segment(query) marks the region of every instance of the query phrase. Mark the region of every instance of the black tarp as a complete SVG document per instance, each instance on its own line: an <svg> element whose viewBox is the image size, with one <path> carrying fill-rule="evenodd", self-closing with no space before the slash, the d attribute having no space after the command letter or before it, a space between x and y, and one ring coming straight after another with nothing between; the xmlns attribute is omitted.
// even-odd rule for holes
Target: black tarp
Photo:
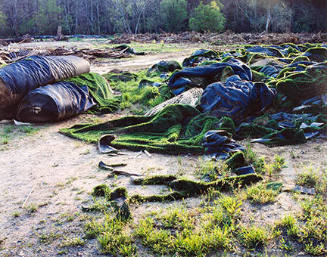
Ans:
<svg viewBox="0 0 327 257"><path fill-rule="evenodd" d="M26 95L20 103L18 107L16 118L17 120L25 122L43 122L63 120L79 114L86 111L96 105L86 86L82 87L70 82L60 82L35 89Z"/></svg>
<svg viewBox="0 0 327 257"><path fill-rule="evenodd" d="M6 109L14 109L20 100L33 89L50 84L85 73L90 72L90 66L89 62L81 58L74 56L32 56L6 66L0 69L0 87L1 85L0 91L5 92L5 94L0 94L0 120L6 115Z"/></svg>
<svg viewBox="0 0 327 257"><path fill-rule="evenodd" d="M248 116L253 116L263 111L273 103L274 98L276 95L276 91L267 87L264 83L253 83L249 81L242 80L237 74L228 78L225 83L217 82L206 87L201 98L200 108L204 112L209 112L217 117L227 116L232 118L236 124L238 123Z"/></svg>
<svg viewBox="0 0 327 257"><path fill-rule="evenodd" d="M169 79L168 86L172 89L174 94L178 94L184 92L187 88L194 87L200 87L204 88L208 85L215 82L220 81L221 77L223 73L224 69L229 67L234 74L239 75L241 79L245 80L252 81L252 73L250 69L247 65L240 61L235 59L231 59L227 61L227 62L195 67L193 68L186 68L179 72L174 73Z"/></svg>

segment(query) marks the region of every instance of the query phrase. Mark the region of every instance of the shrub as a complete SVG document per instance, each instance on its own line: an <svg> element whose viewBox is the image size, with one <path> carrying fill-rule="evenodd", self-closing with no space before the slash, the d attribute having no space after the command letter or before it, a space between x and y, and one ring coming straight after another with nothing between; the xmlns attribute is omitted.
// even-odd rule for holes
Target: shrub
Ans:
<svg viewBox="0 0 327 257"><path fill-rule="evenodd" d="M189 21L189 25L190 29L195 31L202 32L210 31L211 32L221 32L224 28L225 23L225 19L222 13L221 13L219 5L214 1L213 1L209 4L204 5L201 1L199 5L199 6L195 8L193 13Z"/></svg>
<svg viewBox="0 0 327 257"><path fill-rule="evenodd" d="M186 28L184 24L187 19L187 4L186 0L163 0L160 4L161 18L162 23L165 29L169 32L178 32Z"/></svg>

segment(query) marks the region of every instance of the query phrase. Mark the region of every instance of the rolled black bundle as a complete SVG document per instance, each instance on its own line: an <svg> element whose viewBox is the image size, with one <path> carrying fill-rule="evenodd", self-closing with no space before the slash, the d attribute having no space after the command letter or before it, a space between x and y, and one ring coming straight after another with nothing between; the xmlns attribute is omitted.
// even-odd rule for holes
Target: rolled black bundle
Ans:
<svg viewBox="0 0 327 257"><path fill-rule="evenodd" d="M19 104L17 111L16 119L25 122L50 122L62 120L75 116L90 109L91 108L96 105L86 86L82 87L70 82L60 82L35 89L28 93Z"/></svg>
<svg viewBox="0 0 327 257"><path fill-rule="evenodd" d="M6 66L0 69L0 120L4 118L11 118L9 112L14 113L18 103L24 96L34 89L50 84L85 73L90 72L90 66L89 62L81 58L74 56L32 56Z"/></svg>

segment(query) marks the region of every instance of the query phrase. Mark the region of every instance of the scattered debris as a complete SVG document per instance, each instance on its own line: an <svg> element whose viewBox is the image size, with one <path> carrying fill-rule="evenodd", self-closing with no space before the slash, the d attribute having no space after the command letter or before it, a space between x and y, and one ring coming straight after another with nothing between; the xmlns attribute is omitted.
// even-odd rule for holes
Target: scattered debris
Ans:
<svg viewBox="0 0 327 257"><path fill-rule="evenodd" d="M124 167L128 165L125 163L119 163L111 164L107 164L102 161L100 161L98 165L99 167L100 168L109 170L113 170L113 168L118 167Z"/></svg>
<svg viewBox="0 0 327 257"><path fill-rule="evenodd" d="M152 155L146 150L142 151L149 157L152 157Z"/></svg>
<svg viewBox="0 0 327 257"><path fill-rule="evenodd" d="M113 177L115 175L120 175L132 177L133 176L141 176L140 174L127 172L125 171L117 170L113 170L110 172L112 173L107 176L109 177Z"/></svg>
<svg viewBox="0 0 327 257"><path fill-rule="evenodd" d="M98 142L98 149L101 154L116 153L119 151L110 145L112 141L116 138L116 136L111 134L108 134L101 137Z"/></svg>
<svg viewBox="0 0 327 257"><path fill-rule="evenodd" d="M293 189L294 192L298 192L302 194L316 195L314 194L316 193L314 188L307 188L302 186L296 185Z"/></svg>
<svg viewBox="0 0 327 257"><path fill-rule="evenodd" d="M80 57L90 61L93 61L98 58L110 58L114 59L127 58L132 55L139 54L132 51L118 51L114 49L110 48L106 48L104 49L100 48L96 49L89 49L87 48L83 49L71 48L57 47L59 48L44 50L41 49L37 50L28 48L23 50L14 51L6 50L0 50L0 58L3 62L8 64L16 62L27 57L36 55L43 56L68 56L72 55Z"/></svg>
<svg viewBox="0 0 327 257"><path fill-rule="evenodd" d="M24 208L29 199L35 188L37 184L34 184L31 190L25 199L22 205L22 208Z"/></svg>
<svg viewBox="0 0 327 257"><path fill-rule="evenodd" d="M115 175L133 176L142 176L139 174L126 172L126 171L115 170L114 168L119 167L123 167L127 165L125 163L111 164L110 165L105 163L102 161L100 161L98 165L99 168L105 170L107 170L111 172L108 176L109 177L113 177Z"/></svg>
<svg viewBox="0 0 327 257"><path fill-rule="evenodd" d="M229 31L222 33L207 33L189 32L185 32L178 34L169 33L153 34L148 33L142 34L125 34L115 35L115 39L108 41L113 44L128 44L132 42L151 43L155 42L174 43L201 43L208 42L215 45L254 44L275 44L292 43L296 44L311 43L319 43L327 41L327 33L319 33L315 34L305 33L286 33L282 34L274 33L265 34L259 33L233 33Z"/></svg>

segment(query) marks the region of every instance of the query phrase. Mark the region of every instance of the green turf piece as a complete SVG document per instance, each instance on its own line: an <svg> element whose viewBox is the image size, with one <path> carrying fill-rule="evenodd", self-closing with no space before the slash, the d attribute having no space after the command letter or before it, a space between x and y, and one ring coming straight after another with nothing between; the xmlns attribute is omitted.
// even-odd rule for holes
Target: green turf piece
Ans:
<svg viewBox="0 0 327 257"><path fill-rule="evenodd" d="M96 125L76 125L69 129L64 129L60 131L69 136L89 142L96 142L101 135L114 133L118 137L110 143L114 148L123 148L133 150L147 150L153 152L157 152L173 154L188 153L203 153L204 149L202 142L204 134L209 130L216 129L220 119L200 113L197 109L187 105L169 105L162 110L157 114L151 117L141 116L132 116L119 119Z"/></svg>
<svg viewBox="0 0 327 257"><path fill-rule="evenodd" d="M76 84L80 86L87 86L90 92L90 93L97 103L96 110L104 113L108 113L116 111L119 107L120 97L114 96L106 79L100 75L95 73L86 73L76 77L66 80Z"/></svg>

